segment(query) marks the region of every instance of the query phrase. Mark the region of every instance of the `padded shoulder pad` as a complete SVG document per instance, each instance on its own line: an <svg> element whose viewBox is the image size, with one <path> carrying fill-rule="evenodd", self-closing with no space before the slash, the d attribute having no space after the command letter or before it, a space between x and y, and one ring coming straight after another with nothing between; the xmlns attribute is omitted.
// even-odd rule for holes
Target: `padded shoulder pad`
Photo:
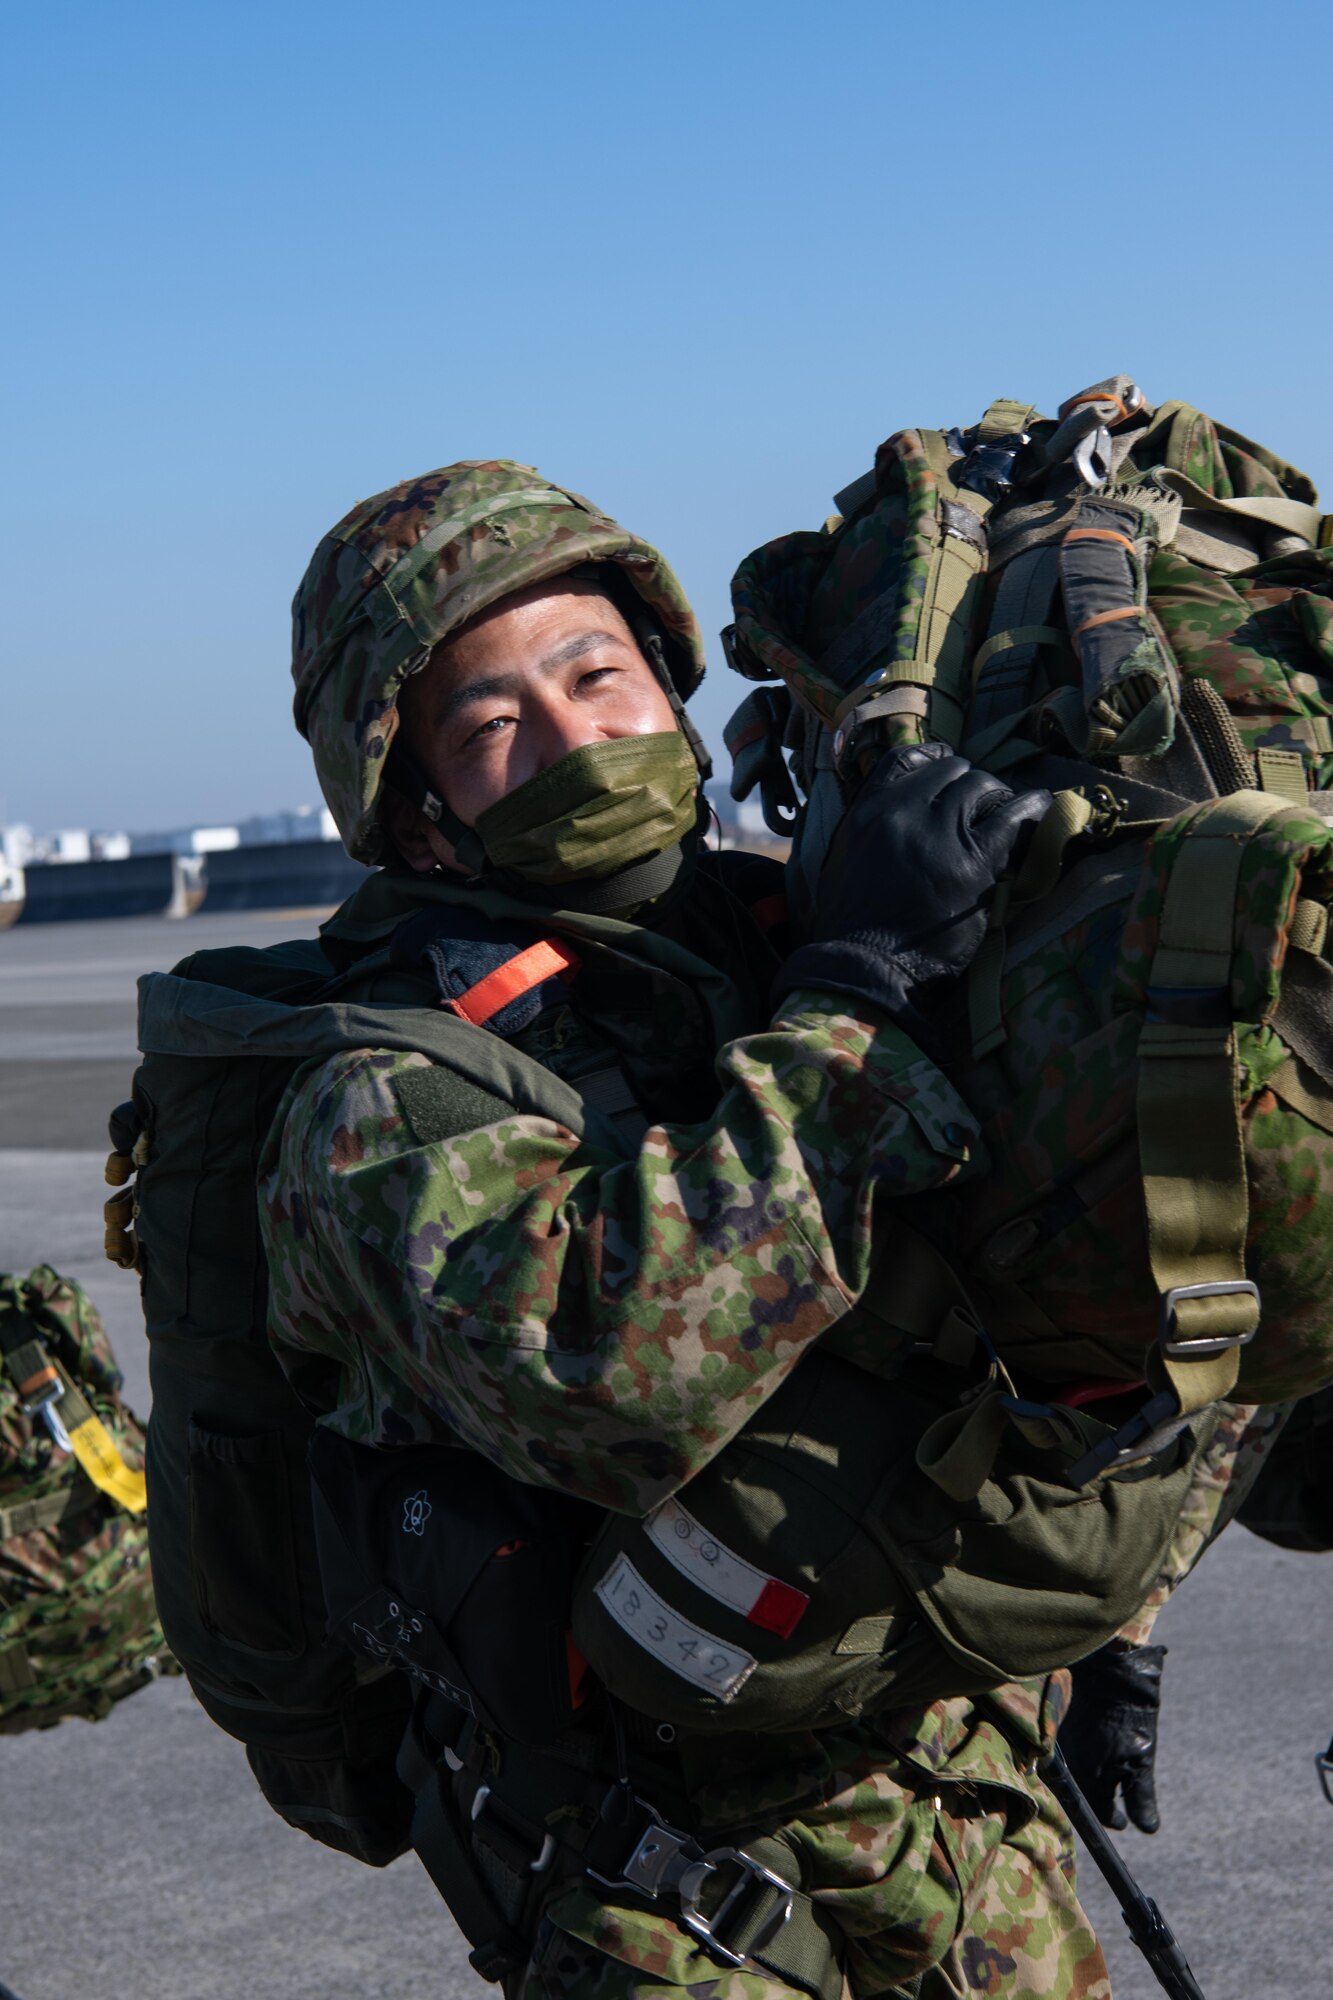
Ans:
<svg viewBox="0 0 1333 2000"><path fill-rule="evenodd" d="M417 1142L425 1144L452 1138L515 1115L515 1107L502 1098L484 1090L444 1066L407 1069L393 1079L393 1092Z"/></svg>

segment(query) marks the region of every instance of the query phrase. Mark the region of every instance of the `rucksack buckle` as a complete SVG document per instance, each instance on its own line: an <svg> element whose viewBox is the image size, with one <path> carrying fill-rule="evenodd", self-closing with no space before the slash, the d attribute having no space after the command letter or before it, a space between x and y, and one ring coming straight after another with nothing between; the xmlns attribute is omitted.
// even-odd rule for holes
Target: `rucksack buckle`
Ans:
<svg viewBox="0 0 1333 2000"><path fill-rule="evenodd" d="M1207 1358L1249 1344L1257 1334L1261 1307L1260 1293L1256 1284L1248 1279L1216 1281L1173 1287L1162 1294L1159 1321L1159 1343L1162 1353L1169 1359L1186 1361ZM1177 1334L1178 1304L1184 1299L1248 1295L1254 1302L1256 1323L1247 1331L1235 1334L1187 1338Z"/></svg>
<svg viewBox="0 0 1333 2000"><path fill-rule="evenodd" d="M769 1943L791 1916L795 1895L793 1886L738 1848L717 1848L686 1869L680 1880L679 1892L682 1924L712 1955L728 1966L738 1967ZM716 1909L707 1915L699 1908L698 1897L708 1879L726 1865L738 1869L737 1878ZM736 1950L738 1927L743 1927L745 1950ZM771 1897L771 1908L762 1909L763 1900Z"/></svg>

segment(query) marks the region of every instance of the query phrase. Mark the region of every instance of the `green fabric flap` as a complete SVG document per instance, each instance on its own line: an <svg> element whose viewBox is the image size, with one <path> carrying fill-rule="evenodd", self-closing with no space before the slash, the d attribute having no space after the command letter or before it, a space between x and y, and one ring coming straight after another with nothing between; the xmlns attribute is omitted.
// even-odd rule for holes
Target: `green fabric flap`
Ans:
<svg viewBox="0 0 1333 2000"><path fill-rule="evenodd" d="M512 1104L456 1075L450 1068L434 1065L425 1069L409 1069L392 1077L392 1089L414 1136L421 1145L446 1140L513 1116Z"/></svg>
<svg viewBox="0 0 1333 2000"><path fill-rule="evenodd" d="M413 1050L449 1067L480 1091L503 1100L521 1113L549 1118L619 1154L625 1150L611 1121L586 1110L576 1090L499 1038L443 1012L419 1007L340 1003L295 1007L253 999L235 990L153 972L140 979L139 1039L144 1053L194 1058L275 1057L312 1061L353 1049Z"/></svg>

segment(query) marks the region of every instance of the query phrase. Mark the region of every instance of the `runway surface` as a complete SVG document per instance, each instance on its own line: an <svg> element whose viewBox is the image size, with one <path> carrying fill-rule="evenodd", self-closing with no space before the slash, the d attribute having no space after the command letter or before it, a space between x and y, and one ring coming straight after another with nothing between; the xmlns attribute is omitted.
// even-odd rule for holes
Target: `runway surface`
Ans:
<svg viewBox="0 0 1333 2000"><path fill-rule="evenodd" d="M240 1749L207 1721L180 1680L153 1685L93 1728L80 1723L0 1742L0 1972L22 2000L74 2000L107 1991L153 2000L444 2000L484 1991L438 1898L414 1859L371 1872L291 1831L262 1803ZM1333 1569L1325 1558L1283 1554L1233 1528L1164 1616L1157 1634L1169 1644L1160 1781L1165 1825L1157 1837L1120 1836L1123 1851L1178 1931L1209 2000L1299 2000L1333 1991L1333 1810L1322 1799L1311 1761L1333 1733ZM271 943L314 926L258 915L39 927L0 934L0 1269L24 1269L44 1259L84 1281L106 1318L136 1407L148 1408L146 1356L135 1281L101 1259L105 1112L126 1093L134 1059L134 976L204 947ZM1104 1938L1118 2000L1150 2000L1160 1991L1128 1941L1095 1873L1085 1864L1080 1883Z"/></svg>

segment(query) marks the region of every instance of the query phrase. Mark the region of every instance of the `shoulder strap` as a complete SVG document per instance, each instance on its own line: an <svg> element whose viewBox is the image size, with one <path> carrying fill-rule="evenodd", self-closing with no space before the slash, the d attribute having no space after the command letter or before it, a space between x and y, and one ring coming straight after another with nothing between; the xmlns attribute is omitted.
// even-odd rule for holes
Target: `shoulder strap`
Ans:
<svg viewBox="0 0 1333 2000"><path fill-rule="evenodd" d="M1242 791L1198 808L1184 824L1167 875L1146 992L1148 1011L1139 1041L1137 1120L1151 1268L1160 1299L1160 1338L1150 1361L1150 1378L1173 1390L1186 1414L1233 1393L1239 1372L1239 1349L1254 1337L1259 1324L1261 1298L1245 1271L1248 1201L1233 993L1237 901L1247 845L1293 809L1276 796Z"/></svg>

